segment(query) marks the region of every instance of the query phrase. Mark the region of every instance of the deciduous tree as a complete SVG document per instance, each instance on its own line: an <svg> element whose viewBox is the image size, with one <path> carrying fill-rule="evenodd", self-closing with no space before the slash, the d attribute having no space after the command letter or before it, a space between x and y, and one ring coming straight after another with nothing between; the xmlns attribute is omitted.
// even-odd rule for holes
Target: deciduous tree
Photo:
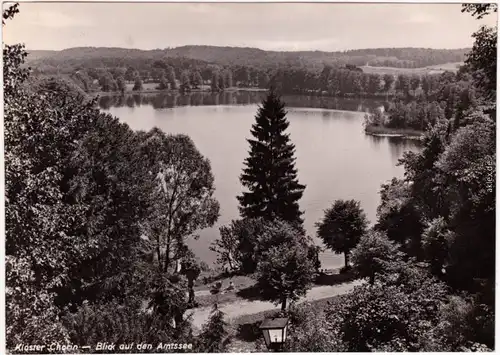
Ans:
<svg viewBox="0 0 500 355"><path fill-rule="evenodd" d="M220 238L216 239L210 246L210 250L218 254L217 264L230 271L237 271L242 267L241 263L241 259L239 255L239 244L240 240L238 235L234 231L234 224L238 222L233 221L231 226L223 226L219 228L220 234Z"/></svg>
<svg viewBox="0 0 500 355"><path fill-rule="evenodd" d="M201 75L199 71L197 70L193 72L192 71L192 75L191 82L193 86L193 88L198 89L203 84L203 80Z"/></svg>
<svg viewBox="0 0 500 355"><path fill-rule="evenodd" d="M226 69L224 72L224 86L227 88L229 88L233 86L233 77L232 72L230 69Z"/></svg>
<svg viewBox="0 0 500 355"><path fill-rule="evenodd" d="M143 90L143 85L141 77L138 75L136 75L134 81L134 85L132 90L135 91L139 91Z"/></svg>
<svg viewBox="0 0 500 355"><path fill-rule="evenodd" d="M6 276L7 296L7 347L20 343L42 343L67 341L67 333L61 326L59 313L80 306L84 297L93 302L104 297L116 297L115 291L124 292L126 288L106 285L114 275L127 273L135 260L135 248L138 235L137 221L141 220L141 204L140 163L136 158L132 132L130 128L98 110L94 101L88 101L84 95L59 80L45 80L27 88L24 84L30 73L22 66L26 53L21 45L4 47L5 139L5 215L7 272ZM139 170L132 168L137 163Z"/></svg>
<svg viewBox="0 0 500 355"><path fill-rule="evenodd" d="M168 89L168 82L166 78L165 74L160 75L159 84L157 88L159 90L164 90Z"/></svg>
<svg viewBox="0 0 500 355"><path fill-rule="evenodd" d="M281 305L281 309L285 311L288 300L297 301L300 297L304 296L311 285L315 271L314 265L308 257L308 249L307 241L304 236L298 234L296 228L283 226L284 227L269 230L263 238L274 245L263 251L257 267L257 274L258 286L263 297L276 303ZM278 244L274 243L281 236L284 241ZM266 245L263 241L261 245Z"/></svg>
<svg viewBox="0 0 500 355"><path fill-rule="evenodd" d="M344 253L345 259L345 267L349 268L349 258L351 250L355 248L360 239L367 232L368 222L365 213L361 208L359 202L354 200L336 200L329 209L325 210L325 215L321 222L316 223L318 237L322 239L326 246L333 250L336 253Z"/></svg>
<svg viewBox="0 0 500 355"><path fill-rule="evenodd" d="M167 70L167 79L170 85L170 88L173 90L177 89L177 85L175 72L173 67L169 66Z"/></svg>
<svg viewBox="0 0 500 355"><path fill-rule="evenodd" d="M119 76L116 81L117 83L117 90L123 94L126 90L126 85L124 77L120 76Z"/></svg>
<svg viewBox="0 0 500 355"><path fill-rule="evenodd" d="M191 85L190 76L188 71L184 71L181 76L180 92L182 93L186 93L191 91Z"/></svg>
<svg viewBox="0 0 500 355"><path fill-rule="evenodd" d="M218 70L214 70L212 73L211 82L211 89L213 92L217 92L223 90L223 86L221 89L220 84L220 73Z"/></svg>
<svg viewBox="0 0 500 355"><path fill-rule="evenodd" d="M404 74L400 74L397 76L396 85L396 90L401 92L408 96L410 91L411 86L410 82L410 78L408 75Z"/></svg>
<svg viewBox="0 0 500 355"><path fill-rule="evenodd" d="M201 155L190 138L184 135L168 135L158 129L154 129L142 135L141 142L136 148L146 160L152 174L149 179L154 182L154 186L149 193L150 197L149 215L143 224L144 231L148 236L153 245L160 270L169 270L172 261L179 258L173 254L184 246L186 238L193 235L197 230L212 226L216 221L219 215L219 205L213 196L214 192L214 180L209 161Z"/></svg>
<svg viewBox="0 0 500 355"><path fill-rule="evenodd" d="M352 252L352 258L354 269L359 276L363 278L369 277L370 284L374 284L376 275L381 273L388 269L388 263L392 261L398 260L402 257L402 253L399 250L397 245L392 242L382 233L375 231L370 231L370 232L362 236L358 244Z"/></svg>
<svg viewBox="0 0 500 355"><path fill-rule="evenodd" d="M184 255L182 258L181 267L181 273L186 276L188 282L189 296L188 303L193 303L195 299L194 284L195 281L199 276L202 270L201 271L200 263L197 259L193 252L186 247Z"/></svg>

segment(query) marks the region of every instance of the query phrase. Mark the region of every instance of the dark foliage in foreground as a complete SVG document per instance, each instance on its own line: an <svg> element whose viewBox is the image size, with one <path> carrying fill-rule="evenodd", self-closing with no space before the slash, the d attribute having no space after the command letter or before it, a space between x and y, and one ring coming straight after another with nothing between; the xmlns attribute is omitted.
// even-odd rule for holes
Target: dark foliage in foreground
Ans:
<svg viewBox="0 0 500 355"><path fill-rule="evenodd" d="M141 352L135 345L143 343L150 344L154 347L154 352L163 352L156 349L158 344L181 343L192 343L193 339L189 322L185 321L174 328L169 320L158 314L144 312L141 308L140 301L127 302L123 304L113 301L103 304L85 304L75 313L66 315L61 322L68 330L70 343L79 345L96 344L104 340L110 344L121 344L128 345L134 343L133 347L122 349L117 349L113 352L128 353L134 353ZM152 352L152 350L144 349L142 352Z"/></svg>
<svg viewBox="0 0 500 355"><path fill-rule="evenodd" d="M214 224L218 216L218 203L213 198L213 177L208 163L186 136L168 136L157 130L149 132L135 132L112 116L99 112L95 100L91 100L71 82L51 79L33 80L28 69L23 67L26 54L22 45L4 47L6 199L6 252L7 348L11 349L15 344L48 344L52 342L86 344L97 341L152 341L164 337L161 341L190 340L190 323L183 313L187 308L186 281L195 278L193 260L185 273L177 273L165 259L177 264L188 260L185 239L201 226ZM154 228L168 231L166 240L157 237ZM17 11L15 6L4 12L4 19L11 18ZM158 194L169 208L158 210ZM165 243L175 252L164 258ZM173 151L180 162L171 158Z"/></svg>

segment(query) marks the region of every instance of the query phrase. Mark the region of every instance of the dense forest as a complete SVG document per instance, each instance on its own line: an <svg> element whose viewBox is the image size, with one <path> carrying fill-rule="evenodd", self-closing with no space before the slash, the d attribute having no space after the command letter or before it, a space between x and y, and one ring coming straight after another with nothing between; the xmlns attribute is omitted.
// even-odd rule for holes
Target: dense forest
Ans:
<svg viewBox="0 0 500 355"><path fill-rule="evenodd" d="M288 133L287 113L277 88L269 92L256 114L240 179L243 189L238 198L240 217L220 228L220 237L211 247L219 254L219 262L240 275L251 275L257 282L258 297L281 306L280 314L289 317L288 338L283 349L290 352L447 351L491 351L495 346L496 90L497 28L482 27L473 36L475 41L459 74L443 74L429 87L420 80L420 91L403 77L394 83L401 93L386 109L390 120L419 121L426 112L422 152L407 152L401 161L406 175L382 185L376 223L370 227L360 202L352 200L335 200L317 225L317 233L331 252L346 256L342 273L363 281L360 286L321 307L294 303L307 293L321 269L317 248L303 229L302 195L307 186L300 183L295 162L295 147ZM198 230L214 225L219 216L219 205L214 196L214 178L210 164L187 135L167 134L156 128L147 132L137 131L97 108L97 102L72 81L37 76L23 65L27 54L21 43L3 46L5 175L6 346L9 352L33 353L22 344L54 344L51 352L62 353L61 344L88 345L103 341L110 343L191 343L186 352L225 352L235 332L215 303L209 319L196 336L187 310L195 306L193 284L205 267L186 243ZM332 84L338 72L354 78L363 73L354 67L337 68L320 70L320 89ZM478 18L497 11L496 5L463 5L463 11ZM3 10L3 26L19 12L17 4ZM229 76L210 74L214 85L226 84ZM180 85L186 90L193 77L182 71ZM134 86L140 88L143 78L131 69ZM101 87L116 79L110 70L102 80ZM420 101L405 102L407 96L417 95Z"/></svg>

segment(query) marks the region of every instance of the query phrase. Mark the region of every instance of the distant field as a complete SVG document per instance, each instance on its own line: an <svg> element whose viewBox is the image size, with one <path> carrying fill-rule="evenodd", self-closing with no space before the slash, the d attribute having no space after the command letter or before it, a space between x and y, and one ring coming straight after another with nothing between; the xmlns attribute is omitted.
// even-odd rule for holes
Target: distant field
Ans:
<svg viewBox="0 0 500 355"><path fill-rule="evenodd" d="M455 62L451 63L448 63L437 65L426 67L430 70L448 71L457 72L460 66L464 65L464 62Z"/></svg>
<svg viewBox="0 0 500 355"><path fill-rule="evenodd" d="M384 67L362 66L363 72L369 73L386 74L392 74L396 75L401 73L416 74L422 75L423 74L439 74L445 71L450 71L454 72L458 71L459 66L464 64L462 62L455 62L451 63L448 63L426 67L420 68L406 68Z"/></svg>

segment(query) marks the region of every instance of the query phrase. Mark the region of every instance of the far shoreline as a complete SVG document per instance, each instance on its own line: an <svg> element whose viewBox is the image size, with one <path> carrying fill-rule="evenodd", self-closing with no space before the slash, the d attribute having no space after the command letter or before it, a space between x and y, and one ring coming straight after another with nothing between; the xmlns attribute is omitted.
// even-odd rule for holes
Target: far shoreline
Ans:
<svg viewBox="0 0 500 355"><path fill-rule="evenodd" d="M380 137L394 137L408 139L421 140L424 134L423 131L416 130L409 128L392 128L384 126L367 125L364 130L365 134Z"/></svg>
<svg viewBox="0 0 500 355"><path fill-rule="evenodd" d="M140 94L173 94L188 95L194 93L207 93L218 94L226 92L251 91L250 92L261 92L267 91L267 89L259 88L244 88L232 87L227 89L219 91L215 91L200 89L193 89L188 92L182 93L177 89L173 90L172 89L164 90L150 89L133 91L129 90L122 93L118 91L106 92L101 91L89 93L89 95L94 96L124 96Z"/></svg>

